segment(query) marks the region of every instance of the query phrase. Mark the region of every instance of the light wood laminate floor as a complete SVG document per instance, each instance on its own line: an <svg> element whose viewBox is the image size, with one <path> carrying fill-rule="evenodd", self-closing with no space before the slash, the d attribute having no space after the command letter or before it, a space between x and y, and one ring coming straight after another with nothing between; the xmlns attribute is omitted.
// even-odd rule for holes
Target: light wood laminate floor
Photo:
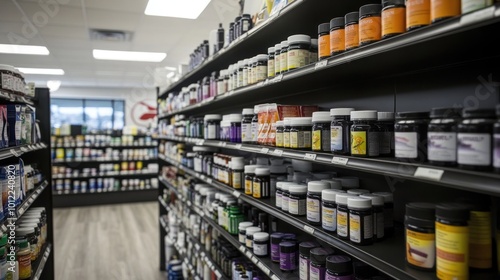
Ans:
<svg viewBox="0 0 500 280"><path fill-rule="evenodd" d="M159 257L158 202L148 202L146 203L122 204L87 207L79 207L54 209L54 243L56 280L93 280L98 279L115 280L162 280L167 278L159 270Z"/></svg>

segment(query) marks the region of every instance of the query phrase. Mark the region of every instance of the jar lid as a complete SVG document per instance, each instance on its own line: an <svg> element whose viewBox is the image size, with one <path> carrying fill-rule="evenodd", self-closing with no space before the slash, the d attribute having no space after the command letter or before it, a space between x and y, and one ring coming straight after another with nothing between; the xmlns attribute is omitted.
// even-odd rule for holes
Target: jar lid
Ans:
<svg viewBox="0 0 500 280"><path fill-rule="evenodd" d="M295 34L297 35L292 35L287 38L287 40L289 44L290 45L298 43L303 43L310 44L311 37L309 35L299 34Z"/></svg>
<svg viewBox="0 0 500 280"><path fill-rule="evenodd" d="M267 61L268 59L268 55L266 54L260 54L256 56L254 62L259 61Z"/></svg>
<svg viewBox="0 0 500 280"><path fill-rule="evenodd" d="M289 189L290 194L306 194L308 189L308 187L307 186L297 185L293 185L295 186L291 186Z"/></svg>
<svg viewBox="0 0 500 280"><path fill-rule="evenodd" d="M354 197L349 197L347 203L349 208L357 208L370 209L372 206L372 200L369 198L364 198L356 196Z"/></svg>
<svg viewBox="0 0 500 280"><path fill-rule="evenodd" d="M469 205L461 203L455 203L451 202L449 203L440 203L436 205L436 218L444 219L453 222L468 222L470 214L470 209Z"/></svg>
<svg viewBox="0 0 500 280"><path fill-rule="evenodd" d="M387 120L392 121L394 120L394 113L392 112L377 112L377 120L379 121L383 121Z"/></svg>
<svg viewBox="0 0 500 280"><path fill-rule="evenodd" d="M439 107L441 108L432 108L430 114L430 118L461 118L461 115L463 108L443 107Z"/></svg>
<svg viewBox="0 0 500 280"><path fill-rule="evenodd" d="M277 44L275 44L275 51L278 52L281 50L281 44L279 43Z"/></svg>
<svg viewBox="0 0 500 280"><path fill-rule="evenodd" d="M318 43L318 39L316 38L311 38L311 45L312 47L316 47L317 49ZM313 49L314 51L314 48Z"/></svg>
<svg viewBox="0 0 500 280"><path fill-rule="evenodd" d="M366 16L367 15L376 15L376 14L380 15L382 9L382 5L380 4L368 4L360 7L359 12L359 16L362 17Z"/></svg>
<svg viewBox="0 0 500 280"><path fill-rule="evenodd" d="M363 193L365 194L361 194L360 197L364 198L368 198L372 200L372 205L375 206L383 206L384 204L384 200L382 196L379 196L367 193Z"/></svg>
<svg viewBox="0 0 500 280"><path fill-rule="evenodd" d="M4 64L0 64L0 70L4 70L11 71L13 70L13 66L8 65Z"/></svg>
<svg viewBox="0 0 500 280"><path fill-rule="evenodd" d="M359 14L356 10L356 12L351 12L346 14L345 17L345 24L357 23L359 20Z"/></svg>
<svg viewBox="0 0 500 280"><path fill-rule="evenodd" d="M310 251L315 248L320 247L320 244L316 242L312 241L305 241L300 243L299 244L299 251L301 255L306 255L304 256L310 257Z"/></svg>
<svg viewBox="0 0 500 280"><path fill-rule="evenodd" d="M268 50L269 55L270 54L275 52L275 47L273 46L274 47L269 47Z"/></svg>
<svg viewBox="0 0 500 280"><path fill-rule="evenodd" d="M246 235L252 236L254 233L259 232L261 231L260 227L250 226L252 227L247 227L246 230Z"/></svg>
<svg viewBox="0 0 500 280"><path fill-rule="evenodd" d="M281 188L283 191L287 191L288 192L291 186L299 185L299 184L292 182L284 182L286 183L282 184Z"/></svg>
<svg viewBox="0 0 500 280"><path fill-rule="evenodd" d="M342 190L330 189L325 189L321 191L322 200L330 201L331 202L335 202L336 200L336 195L339 194L345 193L346 192Z"/></svg>
<svg viewBox="0 0 500 280"><path fill-rule="evenodd" d="M270 235L270 239L272 244L278 244L282 241L283 237L284 235L285 237L285 233L279 232L275 232Z"/></svg>
<svg viewBox="0 0 500 280"><path fill-rule="evenodd" d="M351 120L376 120L377 118L377 111L373 110L363 110L361 111L352 111L350 116L351 118Z"/></svg>
<svg viewBox="0 0 500 280"><path fill-rule="evenodd" d="M243 62L243 66L247 66L250 62L251 64L251 57L250 59L248 58L246 59L244 59Z"/></svg>
<svg viewBox="0 0 500 280"><path fill-rule="evenodd" d="M292 241L283 241L279 243L280 248L280 252L287 253L294 253L297 251L297 247L296 242Z"/></svg>
<svg viewBox="0 0 500 280"><path fill-rule="evenodd" d="M263 232L258 232L254 233L253 237L254 241L265 241L269 240L269 233Z"/></svg>
<svg viewBox="0 0 500 280"><path fill-rule="evenodd" d="M287 40L283 40L285 41L282 41L280 45L282 49L285 48L289 47L287 46L289 45Z"/></svg>
<svg viewBox="0 0 500 280"><path fill-rule="evenodd" d="M21 226L23 227L20 227L16 228L15 232L17 236L25 236L31 234L33 234L35 231L33 227Z"/></svg>
<svg viewBox="0 0 500 280"><path fill-rule="evenodd" d="M271 175L272 174L285 174L287 169L287 166L283 165L272 165L270 166L269 166Z"/></svg>
<svg viewBox="0 0 500 280"><path fill-rule="evenodd" d="M230 114L228 118L228 120L232 123L236 123L234 122L241 123L242 119L242 114Z"/></svg>
<svg viewBox="0 0 500 280"><path fill-rule="evenodd" d="M325 33L329 33L330 29L330 23L322 23L318 25L318 34Z"/></svg>
<svg viewBox="0 0 500 280"><path fill-rule="evenodd" d="M239 60L237 63L237 67L239 68L243 68L245 64L245 61L243 60Z"/></svg>
<svg viewBox="0 0 500 280"><path fill-rule="evenodd" d="M326 264L327 270L338 273L342 273L347 274L354 272L353 271L352 259L348 256L342 255L334 255L327 257L326 262Z"/></svg>
<svg viewBox="0 0 500 280"><path fill-rule="evenodd" d="M310 117L296 117L291 119L291 126L312 126L312 118Z"/></svg>
<svg viewBox="0 0 500 280"><path fill-rule="evenodd" d="M346 191L348 192L347 193L351 194L358 195L369 193L370 193L370 191L366 189L350 189Z"/></svg>
<svg viewBox="0 0 500 280"><path fill-rule="evenodd" d="M330 188L330 184L328 182L320 181L309 181L307 186L309 192L320 192L325 189L329 189Z"/></svg>
<svg viewBox="0 0 500 280"><path fill-rule="evenodd" d="M335 252L332 248L326 247L318 247L310 250L310 260L312 263L321 264L325 264L326 262L326 258L329 256L334 254Z"/></svg>
<svg viewBox="0 0 500 280"><path fill-rule="evenodd" d="M341 27L344 27L345 25L345 21L344 17L337 17L330 20L330 29Z"/></svg>
<svg viewBox="0 0 500 280"><path fill-rule="evenodd" d="M29 247L29 244L27 240L25 239L18 239L20 240L16 240L16 244L20 249L24 249Z"/></svg>
<svg viewBox="0 0 500 280"><path fill-rule="evenodd" d="M381 196L384 198L384 203L394 202L393 201L393 194L390 192L375 192L371 194Z"/></svg>
<svg viewBox="0 0 500 280"><path fill-rule="evenodd" d="M396 120L415 119L428 119L429 117L429 112L417 111L409 111L407 112L397 112L396 116Z"/></svg>
<svg viewBox="0 0 500 280"><path fill-rule="evenodd" d="M204 116L204 120L206 121L211 120L221 120L222 118L223 117L219 114L208 114Z"/></svg>
<svg viewBox="0 0 500 280"><path fill-rule="evenodd" d="M359 178L357 177L350 176L347 176L343 177L339 177L334 179L337 180L341 182L343 188L351 189L352 188L358 188L359 186Z"/></svg>
<svg viewBox="0 0 500 280"><path fill-rule="evenodd" d="M286 126L290 126L291 122L291 119L293 118L284 118L283 121L283 125Z"/></svg>
<svg viewBox="0 0 500 280"><path fill-rule="evenodd" d="M434 221L436 216L436 205L432 203L420 202L412 202L406 204L406 208L405 215L409 217L417 218L417 219Z"/></svg>
<svg viewBox="0 0 500 280"><path fill-rule="evenodd" d="M351 197L356 197L358 196L346 193L337 193L336 196L335 200L337 204L347 205L348 203L348 198Z"/></svg>
<svg viewBox="0 0 500 280"><path fill-rule="evenodd" d="M279 127L284 126L284 121L276 121L276 126Z"/></svg>
<svg viewBox="0 0 500 280"><path fill-rule="evenodd" d="M270 175L270 170L269 168L265 168L259 167L255 169L255 172L254 170L256 176L266 176Z"/></svg>
<svg viewBox="0 0 500 280"><path fill-rule="evenodd" d="M257 157L256 160L256 164L258 165L262 165L263 167L268 166L269 162L269 159L266 157Z"/></svg>
<svg viewBox="0 0 500 280"><path fill-rule="evenodd" d="M242 111L242 115L254 115L254 109L252 108L244 108Z"/></svg>
<svg viewBox="0 0 500 280"><path fill-rule="evenodd" d="M339 180L331 179L322 179L321 181L327 182L331 185L330 186L331 189L340 190L342 189L342 185L340 181Z"/></svg>
<svg viewBox="0 0 500 280"><path fill-rule="evenodd" d="M290 183L288 182L283 181L280 181L276 182L276 189L280 189L281 190L283 185L286 183Z"/></svg>
<svg viewBox="0 0 500 280"><path fill-rule="evenodd" d="M253 174L255 173L255 169L257 168L257 165L245 165L244 169L244 173L248 173Z"/></svg>
<svg viewBox="0 0 500 280"><path fill-rule="evenodd" d="M493 109L480 109L464 108L462 114L464 119L465 118L494 118L495 116L495 110Z"/></svg>
<svg viewBox="0 0 500 280"><path fill-rule="evenodd" d="M352 108L332 108L334 109L330 109L330 115L331 117L340 116L350 116L351 111L353 111L356 109Z"/></svg>
<svg viewBox="0 0 500 280"><path fill-rule="evenodd" d="M319 111L317 112L313 112L312 115L312 122L331 122L332 118L331 120L330 112L327 112Z"/></svg>

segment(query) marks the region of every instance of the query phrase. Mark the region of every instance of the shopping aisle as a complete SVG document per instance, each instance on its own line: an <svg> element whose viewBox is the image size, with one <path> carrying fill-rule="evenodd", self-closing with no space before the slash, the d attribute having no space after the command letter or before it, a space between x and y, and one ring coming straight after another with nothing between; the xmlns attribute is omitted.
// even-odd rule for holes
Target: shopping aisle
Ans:
<svg viewBox="0 0 500 280"><path fill-rule="evenodd" d="M79 207L54 209L55 260L56 280L62 280L73 279L77 280L104 279L110 280L165 279L159 269L158 264L159 249L158 244L158 203L154 202L146 203L122 204L90 207Z"/></svg>

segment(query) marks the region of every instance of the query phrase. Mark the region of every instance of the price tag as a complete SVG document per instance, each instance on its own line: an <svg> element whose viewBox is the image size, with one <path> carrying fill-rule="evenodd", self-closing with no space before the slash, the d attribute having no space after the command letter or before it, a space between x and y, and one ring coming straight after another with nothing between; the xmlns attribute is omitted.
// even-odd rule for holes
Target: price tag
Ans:
<svg viewBox="0 0 500 280"><path fill-rule="evenodd" d="M227 143L225 142L223 142L222 145L222 147L226 147Z"/></svg>
<svg viewBox="0 0 500 280"><path fill-rule="evenodd" d="M260 261L254 256L251 257L252 262L254 262L256 264Z"/></svg>
<svg viewBox="0 0 500 280"><path fill-rule="evenodd" d="M195 244L195 247L198 252L200 249L200 248L199 244Z"/></svg>
<svg viewBox="0 0 500 280"><path fill-rule="evenodd" d="M204 145L205 140L200 140L195 144L200 145Z"/></svg>
<svg viewBox="0 0 500 280"><path fill-rule="evenodd" d="M348 162L348 158L337 157L333 157L331 162L332 164L347 165Z"/></svg>
<svg viewBox="0 0 500 280"><path fill-rule="evenodd" d="M212 184L213 181L212 178L207 178L206 181L210 184Z"/></svg>
<svg viewBox="0 0 500 280"><path fill-rule="evenodd" d="M492 6L488 8L481 9L477 11L463 15L461 16L460 20L460 24L462 25L466 25L471 24L476 22L485 21L494 17L495 13L495 6Z"/></svg>
<svg viewBox="0 0 500 280"><path fill-rule="evenodd" d="M278 156L282 156L283 152L283 150L277 149L276 148L273 152L273 154L277 155Z"/></svg>
<svg viewBox="0 0 500 280"><path fill-rule="evenodd" d="M21 147L20 150L23 152L27 152L29 149L25 147Z"/></svg>
<svg viewBox="0 0 500 280"><path fill-rule="evenodd" d="M251 258L252 256L252 252L248 251L246 251L245 254L248 258Z"/></svg>
<svg viewBox="0 0 500 280"><path fill-rule="evenodd" d="M203 258L205 258L205 252L202 252L200 253Z"/></svg>
<svg viewBox="0 0 500 280"><path fill-rule="evenodd" d="M14 157L19 157L20 155L21 154L17 153L18 152L14 150L16 149L11 149L10 151L12 155L16 156Z"/></svg>
<svg viewBox="0 0 500 280"><path fill-rule="evenodd" d="M245 251L245 246L241 245L240 244L239 250L244 253Z"/></svg>
<svg viewBox="0 0 500 280"><path fill-rule="evenodd" d="M220 278L221 280L222 275L219 271L215 270L214 272L219 280ZM213 268L212 270L214 270Z"/></svg>
<svg viewBox="0 0 500 280"><path fill-rule="evenodd" d="M32 197L28 199L29 203L33 203L34 199L33 197Z"/></svg>
<svg viewBox="0 0 500 280"><path fill-rule="evenodd" d="M306 153L304 156L304 160L310 160L314 161L316 158L316 154Z"/></svg>
<svg viewBox="0 0 500 280"><path fill-rule="evenodd" d="M270 80L271 79L266 79L263 84L264 85L268 85Z"/></svg>
<svg viewBox="0 0 500 280"><path fill-rule="evenodd" d="M271 83L274 83L281 82L283 78L283 74L281 74L279 75L274 77L271 81Z"/></svg>
<svg viewBox="0 0 500 280"><path fill-rule="evenodd" d="M203 217L205 216L204 212L200 211L199 210L199 214L202 218Z"/></svg>
<svg viewBox="0 0 500 280"><path fill-rule="evenodd" d="M274 275L272 275L271 278L273 280L280 280L280 278L278 276Z"/></svg>
<svg viewBox="0 0 500 280"><path fill-rule="evenodd" d="M259 82L255 85L259 87L263 85L264 83L264 81L260 81L262 82Z"/></svg>
<svg viewBox="0 0 500 280"><path fill-rule="evenodd" d="M236 145L235 146L236 149L241 149L242 148L242 144L238 144Z"/></svg>
<svg viewBox="0 0 500 280"><path fill-rule="evenodd" d="M418 167L414 174L414 177L424 178L433 180L438 181L440 181L442 176L444 172L444 170L435 169L420 167Z"/></svg>
<svg viewBox="0 0 500 280"><path fill-rule="evenodd" d="M236 190L234 191L233 192L233 196L236 196L234 197L239 198L241 194L242 193Z"/></svg>
<svg viewBox="0 0 500 280"><path fill-rule="evenodd" d="M314 235L314 230L315 232L314 228L311 227L307 225L304 225L304 230L312 235L313 233Z"/></svg>
<svg viewBox="0 0 500 280"><path fill-rule="evenodd" d="M267 275L269 276L270 274L270 269L266 267L263 263L259 262L258 262L257 266Z"/></svg>
<svg viewBox="0 0 500 280"><path fill-rule="evenodd" d="M269 148L262 148L261 151L261 153L266 154L269 152Z"/></svg>
<svg viewBox="0 0 500 280"><path fill-rule="evenodd" d="M316 70L326 67L328 63L328 60L321 60L323 61L316 62L315 66L315 70Z"/></svg>

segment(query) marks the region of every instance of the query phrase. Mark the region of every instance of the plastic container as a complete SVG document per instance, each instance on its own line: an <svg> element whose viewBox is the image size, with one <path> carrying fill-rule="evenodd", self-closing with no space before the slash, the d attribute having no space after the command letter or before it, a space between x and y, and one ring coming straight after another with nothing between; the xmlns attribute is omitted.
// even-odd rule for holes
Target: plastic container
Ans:
<svg viewBox="0 0 500 280"><path fill-rule="evenodd" d="M354 197L348 197L349 223L349 236L351 243L358 245L369 245L373 243L374 234L373 229L374 228L373 224L374 220L373 218L372 203L370 198Z"/></svg>
<svg viewBox="0 0 500 280"><path fill-rule="evenodd" d="M461 119L461 108L432 108L430 115L431 120L428 126L427 141L428 159L431 164L439 166L455 166L457 162L457 136L458 124Z"/></svg>
<svg viewBox="0 0 500 280"><path fill-rule="evenodd" d="M341 53L345 51L345 21L344 17L337 17L330 20L330 55L333 56Z"/></svg>
<svg viewBox="0 0 500 280"><path fill-rule="evenodd" d="M286 148L290 148L290 138L291 122L292 118L284 118L283 123L283 147Z"/></svg>
<svg viewBox="0 0 500 280"><path fill-rule="evenodd" d="M270 196L270 169L268 168L259 167L254 170L255 174L253 180L253 187L252 196L255 198L269 198Z"/></svg>
<svg viewBox="0 0 500 280"><path fill-rule="evenodd" d="M350 194L344 193L340 193L336 195L337 213L337 237L344 240L349 240L349 219L348 202L348 198L351 197L356 196Z"/></svg>
<svg viewBox="0 0 500 280"><path fill-rule="evenodd" d="M260 257L264 257L268 256L269 252L269 233L265 232L255 232L253 238L253 252L256 256Z"/></svg>
<svg viewBox="0 0 500 280"><path fill-rule="evenodd" d="M311 146L313 151L330 152L331 150L331 121L330 112L313 112L312 117L312 124L313 122L312 131L312 142Z"/></svg>
<svg viewBox="0 0 500 280"><path fill-rule="evenodd" d="M272 262L276 262L279 263L280 261L280 255L279 251L280 249L279 245L282 241L286 234L281 232L275 232L270 235L271 254L271 258Z"/></svg>
<svg viewBox="0 0 500 280"><path fill-rule="evenodd" d="M367 110L363 111L351 111L351 119L353 123L350 130L351 142L351 155L359 157L375 157L379 156L379 135L378 130L375 125L375 121L377 120L377 111L371 110Z"/></svg>
<svg viewBox="0 0 500 280"><path fill-rule="evenodd" d="M205 128L204 133L204 139L211 140L219 140L220 138L220 123L222 119L222 116L218 114L209 114L204 116L204 124Z"/></svg>
<svg viewBox="0 0 500 280"><path fill-rule="evenodd" d="M247 227L246 230L246 236L245 243L247 248L252 249L253 249L253 244L254 234L261 231L262 230L258 227L253 226L251 227Z"/></svg>
<svg viewBox="0 0 500 280"><path fill-rule="evenodd" d="M288 49L289 45L287 40L283 41L282 41L280 45L281 49L280 54L280 73L282 74L288 72L288 62L287 64L288 56Z"/></svg>
<svg viewBox="0 0 500 280"><path fill-rule="evenodd" d="M417 29L431 24L431 15L430 17L431 3L430 5L431 0L406 0L406 29L409 31Z"/></svg>
<svg viewBox="0 0 500 280"><path fill-rule="evenodd" d="M392 236L394 233L394 201L393 194L389 192L374 192L373 195L375 195L383 197L384 201L384 234L387 236Z"/></svg>
<svg viewBox="0 0 500 280"><path fill-rule="evenodd" d="M275 68L275 76L279 75L281 72L281 44L279 43L275 45L275 60L274 64Z"/></svg>
<svg viewBox="0 0 500 280"><path fill-rule="evenodd" d="M368 4L360 7L359 12L359 45L362 46L370 44L375 42L381 40L382 36L381 27L381 18L382 4Z"/></svg>
<svg viewBox="0 0 500 280"><path fill-rule="evenodd" d="M431 0L431 8L430 12L431 18L431 22L434 23L453 17L457 16L461 14L461 0Z"/></svg>
<svg viewBox="0 0 500 280"><path fill-rule="evenodd" d="M308 223L318 226L321 225L322 199L321 201L322 190L330 188L330 184L326 182L320 181L308 181L307 204L307 219Z"/></svg>
<svg viewBox="0 0 500 280"><path fill-rule="evenodd" d="M311 144L312 138L311 134L312 126L312 117L299 117L295 118L291 118L290 129L290 149L300 149L307 150L311 149Z"/></svg>
<svg viewBox="0 0 500 280"><path fill-rule="evenodd" d="M350 12L345 15L345 49L346 51L357 48L359 45L359 13L357 12Z"/></svg>
<svg viewBox="0 0 500 280"><path fill-rule="evenodd" d="M310 278L310 252L312 249L320 247L320 246L321 245L316 242L306 241L305 242L301 242L299 245L299 279L302 280L309 280Z"/></svg>
<svg viewBox="0 0 500 280"><path fill-rule="evenodd" d="M328 23L321 23L318 27L318 59L320 60L328 58L331 54L330 49L330 24Z"/></svg>
<svg viewBox="0 0 500 280"><path fill-rule="evenodd" d="M326 262L327 272L326 270L325 280L345 280L354 279L354 270L352 261L349 256L341 255L334 255L327 257Z"/></svg>
<svg viewBox="0 0 500 280"><path fill-rule="evenodd" d="M427 158L427 130L429 122L429 112L399 112L396 114L395 133L395 157L399 159L409 159L424 162Z"/></svg>
<svg viewBox="0 0 500 280"><path fill-rule="evenodd" d="M289 201L288 212L293 215L298 216L302 216L306 215L307 209L306 205L307 201L307 196L308 188L305 186L296 185L294 186L290 186L289 189L290 194Z"/></svg>
<svg viewBox="0 0 500 280"><path fill-rule="evenodd" d="M382 28L382 38L384 39L388 38L404 33L406 30L406 11L405 0L385 0L381 2L383 6L381 16L382 16L382 20L381 24Z"/></svg>
<svg viewBox="0 0 500 280"><path fill-rule="evenodd" d="M408 265L421 269L428 270L433 270L435 266L436 253L435 246L435 204L420 202L406 203L405 225L406 231L405 237L406 241L406 261Z"/></svg>
<svg viewBox="0 0 500 280"><path fill-rule="evenodd" d="M335 232L337 225L337 212L336 195L343 192L339 190L329 189L324 189L321 193L322 202L321 215L321 225L324 230L330 232Z"/></svg>
<svg viewBox="0 0 500 280"><path fill-rule="evenodd" d="M383 240L385 235L384 228L384 201L383 197L367 193L363 194L359 196L363 198L367 198L371 199L372 203L373 221L373 229L374 241L379 241Z"/></svg>
<svg viewBox="0 0 500 280"><path fill-rule="evenodd" d="M292 70L295 69L300 68L309 64L310 50L310 43L311 39L309 35L296 34L296 35L289 36L287 40L289 45L287 55L287 60L288 70Z"/></svg>
<svg viewBox="0 0 500 280"><path fill-rule="evenodd" d="M268 48L268 68L267 77L269 78L273 78L275 75L275 48L274 46Z"/></svg>
<svg viewBox="0 0 500 280"><path fill-rule="evenodd" d="M284 241L279 244L280 250L280 269L285 272L291 272L297 269L298 255L297 245L296 242L292 241Z"/></svg>
<svg viewBox="0 0 500 280"><path fill-rule="evenodd" d="M266 80L268 73L267 74L268 68L268 55L264 54L260 54L255 57L254 78L252 83L257 83Z"/></svg>
<svg viewBox="0 0 500 280"><path fill-rule="evenodd" d="M327 247L318 247L310 250L310 265L309 270L310 280L321 280L325 279L326 269L326 261L327 257L332 255L336 252L332 249Z"/></svg>
<svg viewBox="0 0 500 280"><path fill-rule="evenodd" d="M331 134L330 139L331 143L330 147L331 151L335 154L344 155L350 155L350 147L351 143L350 138L350 130L352 123L350 119L350 115L354 108L335 108L330 110L330 115L332 119L331 126Z"/></svg>
<svg viewBox="0 0 500 280"><path fill-rule="evenodd" d="M255 165L247 165L244 167L245 179L245 194L250 195L254 194L253 193L253 184L255 173L255 169L259 166Z"/></svg>
<svg viewBox="0 0 500 280"><path fill-rule="evenodd" d="M240 243L242 244L246 244L246 229L253 226L253 223L251 222L240 222L238 226L239 233L238 238Z"/></svg>
<svg viewBox="0 0 500 280"><path fill-rule="evenodd" d="M390 112L377 112L377 121L375 124L378 129L379 135L379 144L380 156L393 156L395 147L394 138L394 113Z"/></svg>
<svg viewBox="0 0 500 280"><path fill-rule="evenodd" d="M276 147L283 147L284 145L283 132L284 134L284 121L277 121L276 124L276 139L275 143Z"/></svg>

